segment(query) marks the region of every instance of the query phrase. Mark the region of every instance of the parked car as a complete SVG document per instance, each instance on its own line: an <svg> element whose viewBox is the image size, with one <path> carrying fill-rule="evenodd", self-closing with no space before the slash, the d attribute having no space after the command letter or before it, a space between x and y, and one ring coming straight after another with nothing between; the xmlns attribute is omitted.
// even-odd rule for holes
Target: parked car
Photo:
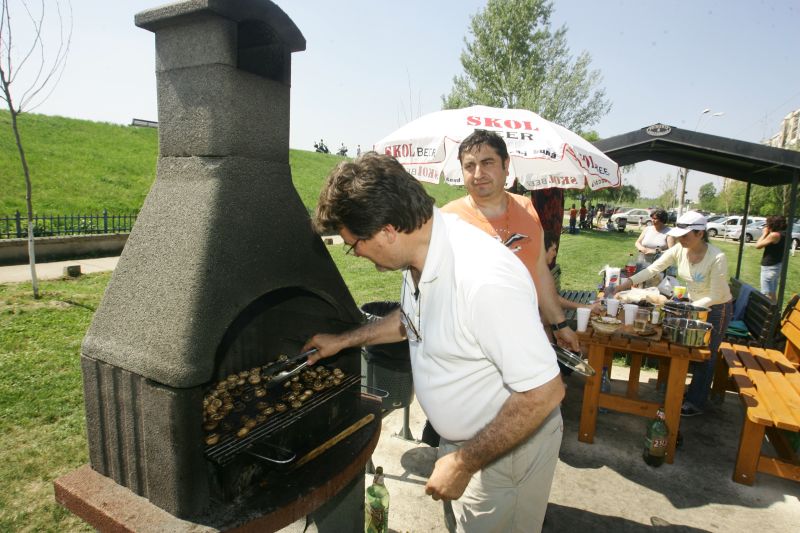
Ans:
<svg viewBox="0 0 800 533"><path fill-rule="evenodd" d="M611 221L615 223L621 218L625 218L628 224L634 224L634 223L647 225L653 223L650 219L650 212L646 209L635 208L625 211L617 212L611 216Z"/></svg>
<svg viewBox="0 0 800 533"><path fill-rule="evenodd" d="M748 223L745 229L745 242L752 242L757 239L762 235L763 229L766 224L765 221L755 220ZM730 238L735 240L739 240L741 233L741 225L733 226L726 230L725 238Z"/></svg>
<svg viewBox="0 0 800 533"><path fill-rule="evenodd" d="M725 224L730 217L726 216L721 219L717 221L707 223L707 233L709 237L715 237L718 235L724 235L726 228Z"/></svg>
<svg viewBox="0 0 800 533"><path fill-rule="evenodd" d="M709 217L707 217L707 223L710 223L721 222L722 220L727 218L727 215L713 215Z"/></svg>
<svg viewBox="0 0 800 533"><path fill-rule="evenodd" d="M729 238L738 239L741 234L744 216L730 216L725 222L725 232L720 234L725 238ZM751 224L763 223L766 221L766 217L760 217L755 216L751 217L748 217L748 226Z"/></svg>

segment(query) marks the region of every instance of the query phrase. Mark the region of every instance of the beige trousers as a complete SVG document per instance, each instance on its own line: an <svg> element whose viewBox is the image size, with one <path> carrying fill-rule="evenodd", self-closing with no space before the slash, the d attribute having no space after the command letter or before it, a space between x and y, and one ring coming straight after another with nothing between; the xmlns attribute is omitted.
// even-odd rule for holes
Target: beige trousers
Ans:
<svg viewBox="0 0 800 533"><path fill-rule="evenodd" d="M563 424L560 408L556 408L532 436L509 453L489 465L474 475L461 498L451 502L445 502L445 515L448 506L452 505L456 531L465 533L512 532L536 532L541 531L563 434ZM460 445L442 438L439 448L438 457L454 452Z"/></svg>

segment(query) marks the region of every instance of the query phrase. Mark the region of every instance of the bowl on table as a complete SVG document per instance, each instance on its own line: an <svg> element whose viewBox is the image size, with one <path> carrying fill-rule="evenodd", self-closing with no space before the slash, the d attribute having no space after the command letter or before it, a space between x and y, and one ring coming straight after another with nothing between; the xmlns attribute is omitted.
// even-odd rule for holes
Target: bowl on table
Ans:
<svg viewBox="0 0 800 533"><path fill-rule="evenodd" d="M591 323L592 327L597 333L609 335L613 333L622 325L622 321L616 318L608 316L597 316L592 318Z"/></svg>
<svg viewBox="0 0 800 533"><path fill-rule="evenodd" d="M664 304L663 309L665 316L672 318L679 318L703 321L707 320L710 309L707 307L698 306L688 302L679 302L669 301Z"/></svg>
<svg viewBox="0 0 800 533"><path fill-rule="evenodd" d="M698 320L683 318L674 318L670 317L663 320L663 338L672 343L690 347L704 347L709 345L711 334L713 328L712 324Z"/></svg>

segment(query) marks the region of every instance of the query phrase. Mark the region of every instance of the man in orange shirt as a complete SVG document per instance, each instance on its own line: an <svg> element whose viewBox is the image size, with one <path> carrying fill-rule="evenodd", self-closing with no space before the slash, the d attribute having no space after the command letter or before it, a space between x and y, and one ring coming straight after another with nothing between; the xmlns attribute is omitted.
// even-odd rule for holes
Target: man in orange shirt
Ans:
<svg viewBox="0 0 800 533"><path fill-rule="evenodd" d="M575 234L576 232L577 214L577 210L575 204L572 204L571 208L569 212L569 234Z"/></svg>
<svg viewBox="0 0 800 533"><path fill-rule="evenodd" d="M477 130L463 140L459 148L459 156L468 196L452 201L441 209L445 212L451 212L499 240L518 256L530 273L535 285L541 316L549 324L558 342L575 351L579 351L579 342L576 334L567 324L545 256L543 230L538 215L529 198L505 191L504 187L509 171L510 158L504 140L495 133L483 130Z"/></svg>

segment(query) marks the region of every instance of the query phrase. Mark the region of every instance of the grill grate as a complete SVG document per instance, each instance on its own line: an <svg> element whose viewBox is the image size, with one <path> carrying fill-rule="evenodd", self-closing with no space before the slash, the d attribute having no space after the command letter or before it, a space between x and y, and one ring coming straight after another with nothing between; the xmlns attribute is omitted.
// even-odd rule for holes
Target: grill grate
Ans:
<svg viewBox="0 0 800 533"><path fill-rule="evenodd" d="M239 454L247 450L260 440L291 425L297 420L319 406L343 392L352 386L360 383L361 376L356 375L345 377L340 385L326 389L322 392L313 396L298 409L289 408L286 412L274 413L267 422L255 428L243 438L230 434L225 435L218 443L206 448L205 454L208 459L220 465L226 465Z"/></svg>

